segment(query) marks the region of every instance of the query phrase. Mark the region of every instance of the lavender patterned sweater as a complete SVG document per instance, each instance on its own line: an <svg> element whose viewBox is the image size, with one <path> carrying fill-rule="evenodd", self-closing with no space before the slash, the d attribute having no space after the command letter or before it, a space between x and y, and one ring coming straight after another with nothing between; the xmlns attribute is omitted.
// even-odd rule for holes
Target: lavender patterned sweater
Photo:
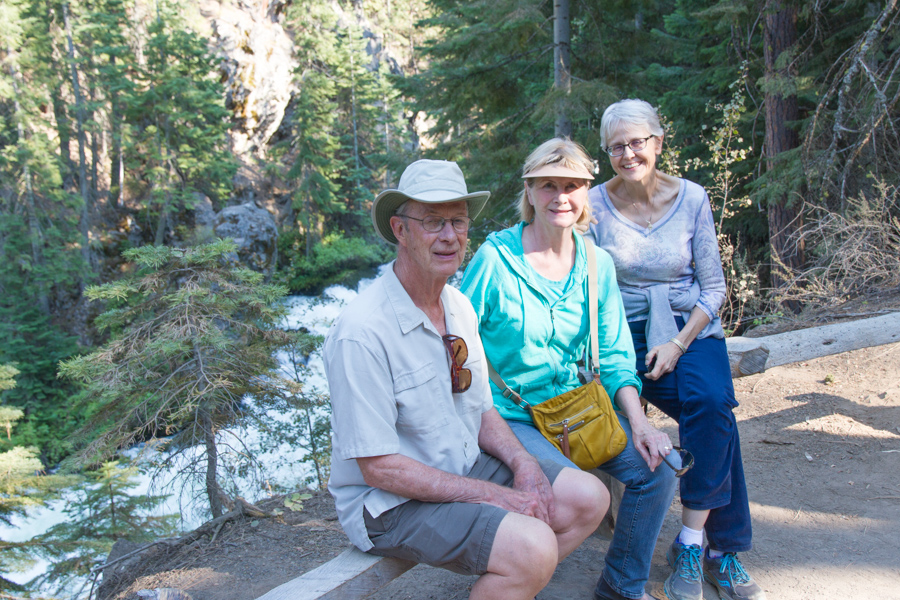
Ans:
<svg viewBox="0 0 900 600"><path fill-rule="evenodd" d="M696 183L681 178L678 195L667 213L649 228L634 223L619 212L610 199L604 184L591 188L589 195L593 213L598 222L589 231L596 243L610 254L613 259L628 321L647 320L646 334L649 348L665 343L678 332L672 316L681 316L686 323L694 306L701 308L710 319L710 323L699 333L698 338L712 337L723 338L724 333L717 313L725 298L725 283L713 217L708 197L704 189Z"/></svg>

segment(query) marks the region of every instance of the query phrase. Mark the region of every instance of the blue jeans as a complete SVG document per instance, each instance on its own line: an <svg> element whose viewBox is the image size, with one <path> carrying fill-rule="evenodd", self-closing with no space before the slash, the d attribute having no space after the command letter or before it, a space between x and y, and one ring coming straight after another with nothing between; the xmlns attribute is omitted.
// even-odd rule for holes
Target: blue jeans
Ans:
<svg viewBox="0 0 900 600"><path fill-rule="evenodd" d="M748 499L741 456L739 435L733 408L737 407L725 340L713 338L696 339L677 363L674 371L653 382L645 378L646 367L644 363L647 347L643 321L629 323L637 357L637 369L643 381L642 396L679 423L680 444L695 456L695 466L680 479L680 490L683 507L698 510L711 510L704 528L711 548L723 552L740 552L752 549L752 530ZM684 325L683 319L675 318L679 331Z"/></svg>
<svg viewBox="0 0 900 600"><path fill-rule="evenodd" d="M619 508L614 535L605 558L605 568L601 577L620 594L629 598L642 598L649 574L653 551L667 511L673 500L676 480L673 470L662 464L652 473L647 464L631 443L632 434L629 421L619 413L619 420L628 438L626 448L616 457L598 467L625 485L625 491ZM571 468L579 468L567 458L531 424L517 421L508 421L512 430L528 452L538 458L547 458Z"/></svg>

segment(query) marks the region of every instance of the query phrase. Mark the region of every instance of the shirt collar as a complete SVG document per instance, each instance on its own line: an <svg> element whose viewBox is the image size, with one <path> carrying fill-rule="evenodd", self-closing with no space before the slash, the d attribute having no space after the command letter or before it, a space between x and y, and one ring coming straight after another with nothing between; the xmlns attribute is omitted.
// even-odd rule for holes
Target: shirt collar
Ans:
<svg viewBox="0 0 900 600"><path fill-rule="evenodd" d="M394 271L393 261L386 270L385 279L385 290L398 322L401 332L405 335L420 325L439 336L439 333L423 311L415 305ZM456 314L456 309L449 296L446 284L441 293L441 300L444 308L446 324L452 323Z"/></svg>

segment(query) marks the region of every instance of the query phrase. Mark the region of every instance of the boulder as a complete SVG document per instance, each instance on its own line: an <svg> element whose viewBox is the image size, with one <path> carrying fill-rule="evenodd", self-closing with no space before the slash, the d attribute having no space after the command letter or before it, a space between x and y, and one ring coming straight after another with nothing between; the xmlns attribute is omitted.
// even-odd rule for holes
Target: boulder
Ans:
<svg viewBox="0 0 900 600"><path fill-rule="evenodd" d="M216 236L220 238L231 238L238 246L234 260L256 271L264 273L268 279L274 271L277 260L277 244L278 230L273 216L267 210L257 207L253 202L227 207L215 215L213 226Z"/></svg>

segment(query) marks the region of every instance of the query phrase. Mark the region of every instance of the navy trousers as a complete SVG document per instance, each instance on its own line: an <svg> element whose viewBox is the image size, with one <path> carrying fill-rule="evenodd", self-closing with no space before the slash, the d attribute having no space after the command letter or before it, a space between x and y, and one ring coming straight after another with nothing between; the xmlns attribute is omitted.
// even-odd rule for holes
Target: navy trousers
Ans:
<svg viewBox="0 0 900 600"><path fill-rule="evenodd" d="M696 339L679 360L674 371L655 381L646 379L645 357L648 350L645 335L645 320L629 323L637 357L637 369L643 384L641 396L679 423L680 444L695 456L695 466L680 479L680 494L683 507L698 510L710 510L705 529L710 548L724 552L743 552L751 549L752 531L747 492L741 456L738 428L733 412L736 403L725 340L713 338ZM683 319L675 318L679 331L684 325Z"/></svg>

